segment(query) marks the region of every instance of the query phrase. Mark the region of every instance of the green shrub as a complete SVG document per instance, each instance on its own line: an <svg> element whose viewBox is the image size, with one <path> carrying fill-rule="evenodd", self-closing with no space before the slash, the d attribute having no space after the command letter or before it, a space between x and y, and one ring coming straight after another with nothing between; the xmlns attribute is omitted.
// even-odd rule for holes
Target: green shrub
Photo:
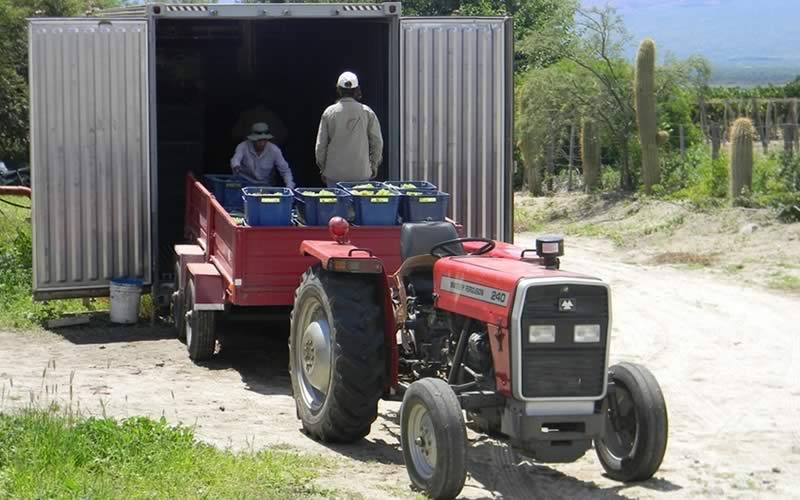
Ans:
<svg viewBox="0 0 800 500"><path fill-rule="evenodd" d="M785 221L800 221L800 156L790 157L784 153L774 153L767 156L759 156L754 164L753 179L753 198L757 205L773 208L777 211L780 218Z"/></svg>
<svg viewBox="0 0 800 500"><path fill-rule="evenodd" d="M620 185L620 174L618 168L605 167L601 167L601 189L604 191L613 191L619 189Z"/></svg>
<svg viewBox="0 0 800 500"><path fill-rule="evenodd" d="M0 267L0 328L25 328L40 324L59 316L66 312L86 311L80 300L65 300L45 302L34 302L32 298L32 252L31 229L29 221L30 210L0 204ZM20 205L20 198L14 197L7 200Z"/></svg>
<svg viewBox="0 0 800 500"><path fill-rule="evenodd" d="M721 204L727 195L728 185L728 177L727 160L724 156L716 160L712 160L709 148L702 143L689 149L686 154L686 161L682 160L679 154L673 154L666 158L664 162L662 183L661 184L663 196L674 199L685 199L700 207Z"/></svg>

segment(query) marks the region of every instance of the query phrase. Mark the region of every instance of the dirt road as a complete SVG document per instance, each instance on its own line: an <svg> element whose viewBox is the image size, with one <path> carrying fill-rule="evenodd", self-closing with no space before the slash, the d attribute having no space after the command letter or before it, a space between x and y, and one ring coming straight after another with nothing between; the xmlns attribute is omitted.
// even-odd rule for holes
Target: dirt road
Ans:
<svg viewBox="0 0 800 500"><path fill-rule="evenodd" d="M614 261L614 249L600 241L568 241L562 268L598 275L612 284L614 322L611 359L641 362L651 368L662 385L670 412L670 440L664 464L654 480L632 487L608 481L592 451L575 464L547 466L525 462L501 444L471 434L468 486L463 491L467 498L682 498L696 496L737 497L793 497L800 491L800 299L740 286L701 273L662 267L631 266ZM56 400L87 413L114 416L150 415L197 426L199 437L215 444L240 449L278 445L331 457L333 465L321 483L346 495L369 498L413 498L398 446L397 403L384 403L369 439L355 446L324 446L299 433L287 372L286 323L269 322L231 325L231 334L214 360L203 366L193 366L168 326L115 327L102 323L91 328L65 329L59 332L0 333L0 409ZM518 241L531 243L525 234Z"/></svg>

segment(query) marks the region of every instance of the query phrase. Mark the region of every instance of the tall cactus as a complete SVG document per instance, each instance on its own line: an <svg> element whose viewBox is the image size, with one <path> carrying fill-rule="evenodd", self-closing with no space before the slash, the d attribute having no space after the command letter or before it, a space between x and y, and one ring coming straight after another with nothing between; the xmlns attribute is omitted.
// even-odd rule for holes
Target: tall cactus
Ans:
<svg viewBox="0 0 800 500"><path fill-rule="evenodd" d="M582 163L584 184L587 192L591 191L599 187L600 181L601 154L600 147L600 143L595 123L589 119L584 119L582 123L580 139L580 147Z"/></svg>
<svg viewBox="0 0 800 500"><path fill-rule="evenodd" d="M650 39L644 39L640 44L636 58L635 81L635 105L642 156L642 179L646 193L650 193L653 185L660 183L660 166L658 158L658 126L656 112L655 81L655 42Z"/></svg>
<svg viewBox="0 0 800 500"><path fill-rule="evenodd" d="M734 122L731 133L730 183L731 197L734 204L738 204L742 197L747 195L751 191L752 187L753 153L753 142L755 138L755 132L751 120L747 118L740 118Z"/></svg>

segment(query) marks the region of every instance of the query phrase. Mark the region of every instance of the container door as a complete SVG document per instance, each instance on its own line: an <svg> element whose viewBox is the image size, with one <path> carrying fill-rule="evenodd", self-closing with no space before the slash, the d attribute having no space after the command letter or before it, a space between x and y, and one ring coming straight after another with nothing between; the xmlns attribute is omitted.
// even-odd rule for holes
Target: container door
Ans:
<svg viewBox="0 0 800 500"><path fill-rule="evenodd" d="M32 20L29 27L33 216L33 265L34 297L38 299L106 295L111 277L137 277L151 284L151 245L149 145L147 24L145 20L65 19Z"/></svg>
<svg viewBox="0 0 800 500"><path fill-rule="evenodd" d="M401 133L400 178L407 180L429 180L450 194L450 215L464 225L467 236L485 237L511 241L513 234L512 182L513 44L511 22L504 18L406 18L401 21L401 80L400 99Z"/></svg>

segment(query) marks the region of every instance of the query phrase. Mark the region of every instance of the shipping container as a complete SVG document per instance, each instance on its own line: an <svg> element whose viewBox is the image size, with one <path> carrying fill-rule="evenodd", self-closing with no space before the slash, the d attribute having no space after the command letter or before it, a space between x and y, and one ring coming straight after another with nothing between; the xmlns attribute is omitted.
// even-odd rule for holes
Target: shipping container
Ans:
<svg viewBox="0 0 800 500"><path fill-rule="evenodd" d="M229 173L229 157L242 137L236 134L236 122L251 109L263 105L281 117L289 134L281 147L299 186L313 187L321 184L314 158L314 145L321 112L336 99L335 80L346 69L359 75L365 102L377 113L385 140L384 160L377 179L426 179L452 195L450 216L464 225L466 234L508 240L512 237L512 151L513 39L509 18L403 18L400 3L372 4L152 4L100 11L87 18L30 19L31 145L34 241L34 296L38 299L104 295L113 276L140 277L162 304L173 279L173 245L184 239L184 174Z"/></svg>

